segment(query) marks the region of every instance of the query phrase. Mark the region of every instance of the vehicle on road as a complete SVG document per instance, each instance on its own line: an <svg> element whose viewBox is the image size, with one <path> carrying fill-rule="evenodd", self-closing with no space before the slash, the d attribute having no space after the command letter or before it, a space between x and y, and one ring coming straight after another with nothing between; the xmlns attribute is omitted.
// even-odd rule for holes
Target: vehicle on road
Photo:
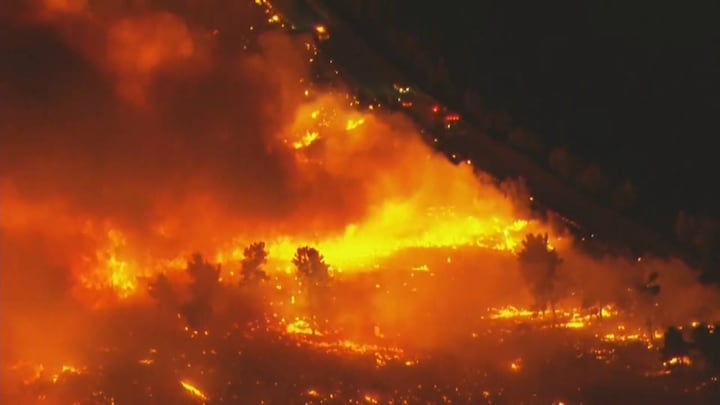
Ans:
<svg viewBox="0 0 720 405"><path fill-rule="evenodd" d="M330 39L330 34L326 26L321 24L318 24L313 27L313 30L314 34L318 41L325 41L329 39Z"/></svg>

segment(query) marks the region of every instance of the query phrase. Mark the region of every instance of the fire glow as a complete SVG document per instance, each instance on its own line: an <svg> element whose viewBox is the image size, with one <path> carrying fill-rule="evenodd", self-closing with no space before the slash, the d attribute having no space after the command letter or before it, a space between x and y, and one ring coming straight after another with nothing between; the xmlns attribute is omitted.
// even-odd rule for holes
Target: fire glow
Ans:
<svg viewBox="0 0 720 405"><path fill-rule="evenodd" d="M582 338L571 358L614 359L614 348L637 343L647 352L663 335L614 303L626 298L624 283L619 296L595 290L592 303L582 307L576 293L592 283L569 283L572 293L547 308L533 306L530 289L519 274L518 253L527 234L549 235L543 248L557 249L570 270L596 264L575 253L572 238L531 211L522 181L499 182L480 171L483 162L455 164L426 144L411 121L374 103L363 105L341 85L321 86L310 80L312 67L322 56L308 37L327 43L338 37L332 25L311 25L304 38L291 37L284 31L292 26L267 0L239 4L243 24L227 22L223 11L173 13L131 9L116 14L87 2L44 1L30 21L56 33L64 51L76 57L101 84L72 76L73 96L53 108L27 112L19 101L11 126L31 146L3 141L1 165L0 191L2 214L2 267L2 334L9 339L0 363L13 377L3 378L1 397L11 403L156 403L213 402L292 403L306 396L318 401L364 403L474 403L502 397L507 387L487 375L494 366L515 380L532 374L540 362L522 339L526 331L552 344ZM444 115L445 107L433 106L438 120L460 124L460 114ZM691 365L689 356L669 359L666 366ZM642 273L646 260L630 269ZM410 87L402 87L403 96L411 97ZM406 110L416 105L403 100Z"/></svg>

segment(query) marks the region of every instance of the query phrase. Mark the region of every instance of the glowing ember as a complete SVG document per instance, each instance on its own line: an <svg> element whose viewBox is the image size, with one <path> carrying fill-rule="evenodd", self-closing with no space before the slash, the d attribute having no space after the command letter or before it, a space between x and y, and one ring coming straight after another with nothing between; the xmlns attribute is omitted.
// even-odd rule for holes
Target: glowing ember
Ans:
<svg viewBox="0 0 720 405"><path fill-rule="evenodd" d="M307 132L302 138L301 140L293 143L293 148L297 149L301 149L309 146L319 138L319 133L317 132Z"/></svg>
<svg viewBox="0 0 720 405"><path fill-rule="evenodd" d="M346 126L346 130L350 131L355 129L363 124L364 124L365 120L362 118L356 120L348 119Z"/></svg>
<svg viewBox="0 0 720 405"><path fill-rule="evenodd" d="M455 154L453 161L429 146L470 124L415 88L382 80L357 86L339 72L348 69L324 53L332 47L344 48L343 24L317 24L323 18L293 18L295 9L278 10L269 1L232 2L232 8L206 7L203 2L179 2L168 11L131 1L103 8L97 2L48 0L1 15L14 20L0 40L3 49L21 49L3 42L40 28L28 41L44 62L46 48L56 50L63 60L22 69L38 76L3 78L2 139L0 185L0 231L0 316L3 345L1 395L9 403L175 403L190 401L221 403L495 403L552 402L602 391L616 377L624 388L636 384L643 395L666 395L689 378L669 388L676 366L704 365L695 340L666 356L661 389L641 372L661 364L656 348L667 326L688 318L693 329L703 327L702 312L689 315L667 304L687 294L673 284L698 286L672 272L684 266L646 258L607 257L611 265L588 256L575 238L528 205L533 200L523 181L500 181L480 172L486 162ZM540 253L554 247L560 259L553 263L524 261L527 236L544 234ZM638 288L648 271L659 271L664 289ZM407 114L435 121L429 126L407 119ZM707 341L717 336L713 325L706 329ZM38 99L37 83L51 95Z"/></svg>
<svg viewBox="0 0 720 405"><path fill-rule="evenodd" d="M535 312L528 310L523 309L519 309L511 305L506 307L498 309L491 310L490 319L505 319L528 318L534 316Z"/></svg>
<svg viewBox="0 0 720 405"><path fill-rule="evenodd" d="M579 329L585 327L586 325L584 321L581 317L576 314L573 314L573 318L569 321L565 323L565 327L567 328L574 329Z"/></svg>
<svg viewBox="0 0 720 405"><path fill-rule="evenodd" d="M365 402L369 404L379 404L379 400L372 396L368 394L367 393L364 397Z"/></svg>
<svg viewBox="0 0 720 405"><path fill-rule="evenodd" d="M59 373L52 375L51 380L53 383L57 383L62 374L73 374L77 375L81 373L81 370L73 366L67 365L63 365Z"/></svg>
<svg viewBox="0 0 720 405"><path fill-rule="evenodd" d="M203 401L207 401L208 399L207 397L201 390L191 383L185 380L180 381L180 383L183 388L194 397Z"/></svg>
<svg viewBox="0 0 720 405"><path fill-rule="evenodd" d="M310 335L323 336L320 332L313 329L307 321L300 319L298 319L293 322L287 325L286 332L293 334Z"/></svg>
<svg viewBox="0 0 720 405"><path fill-rule="evenodd" d="M673 357L663 363L663 366L667 367L680 366L690 366L692 363L690 357L686 356L681 356L677 357Z"/></svg>

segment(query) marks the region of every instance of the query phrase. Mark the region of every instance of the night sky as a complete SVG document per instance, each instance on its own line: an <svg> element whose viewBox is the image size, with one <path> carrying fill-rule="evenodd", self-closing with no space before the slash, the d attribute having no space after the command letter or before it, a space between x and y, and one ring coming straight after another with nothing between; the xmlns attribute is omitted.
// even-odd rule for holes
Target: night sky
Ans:
<svg viewBox="0 0 720 405"><path fill-rule="evenodd" d="M405 2L404 14L397 17L397 25L411 31L437 55L445 56L453 80L483 96L490 106L506 109L517 123L539 133L548 146L567 146L586 163L595 162L618 179L629 178L639 185L642 215L669 225L678 209L720 216L720 198L712 185L712 178L719 168L714 138L720 135L718 120L720 116L720 31L715 24L720 13L720 3L685 4L681 7L633 2L576 2L456 1L444 3Z"/></svg>

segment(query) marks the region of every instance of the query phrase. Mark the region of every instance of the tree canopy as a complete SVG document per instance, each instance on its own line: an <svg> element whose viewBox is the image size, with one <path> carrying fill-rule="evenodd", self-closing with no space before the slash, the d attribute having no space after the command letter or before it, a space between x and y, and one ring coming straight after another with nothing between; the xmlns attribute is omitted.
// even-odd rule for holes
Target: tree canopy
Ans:
<svg viewBox="0 0 720 405"><path fill-rule="evenodd" d="M329 266L325 263L324 258L317 249L306 246L298 248L292 261L296 268L298 275L307 283L316 285L324 282L329 279Z"/></svg>
<svg viewBox="0 0 720 405"><path fill-rule="evenodd" d="M522 247L518 254L521 273L526 282L535 301L536 308L544 311L547 307L549 303L553 310L558 296L557 286L558 268L562 261L557 252L548 245L548 234L542 235L527 234L522 243Z"/></svg>
<svg viewBox="0 0 720 405"><path fill-rule="evenodd" d="M267 279L267 275L263 268L263 267L267 262L268 253L264 242L255 242L246 247L243 252L243 258L241 264L241 271L243 282L250 283L262 280Z"/></svg>

